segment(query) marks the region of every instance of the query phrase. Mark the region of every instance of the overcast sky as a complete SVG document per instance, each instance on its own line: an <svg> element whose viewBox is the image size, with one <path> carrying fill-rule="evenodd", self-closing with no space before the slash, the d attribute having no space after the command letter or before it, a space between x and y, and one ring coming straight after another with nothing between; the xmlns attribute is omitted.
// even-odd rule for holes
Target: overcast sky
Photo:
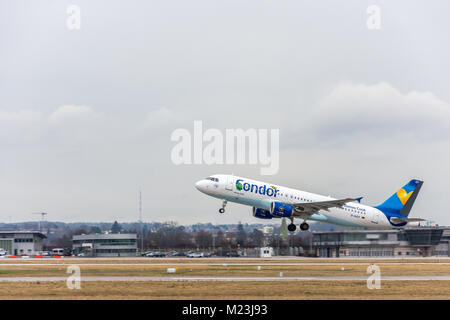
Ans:
<svg viewBox="0 0 450 320"><path fill-rule="evenodd" d="M251 216L251 208L230 203L224 216L219 214L220 201L206 196L194 188L195 181L215 173L230 173L335 197L364 197L362 204L378 205L412 178L425 180L410 216L428 218L442 225L450 225L446 188L450 177L450 45L448 39L450 26L448 1L340 1L266 1L262 0L80 1L14 1L0 0L0 222L37 220L32 212L48 212L47 220L56 221L134 221L138 219L138 192L141 187L143 195L143 217L145 221L176 221L182 224L205 223L261 222ZM280 169L275 176L260 176L260 165L174 165L169 157L173 146L170 135L177 127L193 131L193 120L202 120L204 128L280 129ZM81 12L80 29L69 30L67 8L75 4ZM380 29L369 29L367 8L372 4L380 8Z"/></svg>

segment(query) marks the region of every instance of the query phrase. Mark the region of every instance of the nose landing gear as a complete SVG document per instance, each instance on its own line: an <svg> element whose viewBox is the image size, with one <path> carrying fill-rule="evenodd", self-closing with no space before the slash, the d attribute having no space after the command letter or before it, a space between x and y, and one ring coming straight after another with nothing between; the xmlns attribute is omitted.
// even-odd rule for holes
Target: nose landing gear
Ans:
<svg viewBox="0 0 450 320"><path fill-rule="evenodd" d="M225 212L225 208L227 203L227 200L222 200L222 208L219 209L219 213L223 214Z"/></svg>

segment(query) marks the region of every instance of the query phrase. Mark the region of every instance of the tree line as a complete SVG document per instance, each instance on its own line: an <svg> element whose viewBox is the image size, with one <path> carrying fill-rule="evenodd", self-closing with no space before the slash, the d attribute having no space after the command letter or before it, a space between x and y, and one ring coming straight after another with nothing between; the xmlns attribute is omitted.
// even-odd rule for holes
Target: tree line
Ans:
<svg viewBox="0 0 450 320"><path fill-rule="evenodd" d="M103 223L99 225L78 224L75 229L63 224L59 226L57 234L47 234L46 247L51 248L59 247L66 248L72 248L72 237L75 235L85 234L112 233L136 233L138 238L137 245L140 250L143 241L143 250L150 250L155 249L168 250L172 249L179 250L187 250L191 249L206 250L215 250L221 248L224 250L232 250L248 248L256 248L265 246L280 247L304 247L309 245L308 233L299 233L295 235L288 234L285 221L282 221L281 226L274 226L274 233L269 235L264 233L257 228L253 228L247 225L245 230L244 225L240 223L232 228L233 231L229 231L229 226L217 226L209 225L204 228L198 227L188 229L174 222L169 222L153 224L149 228L147 224L140 225L139 223L127 223L125 228L116 221L112 224Z"/></svg>

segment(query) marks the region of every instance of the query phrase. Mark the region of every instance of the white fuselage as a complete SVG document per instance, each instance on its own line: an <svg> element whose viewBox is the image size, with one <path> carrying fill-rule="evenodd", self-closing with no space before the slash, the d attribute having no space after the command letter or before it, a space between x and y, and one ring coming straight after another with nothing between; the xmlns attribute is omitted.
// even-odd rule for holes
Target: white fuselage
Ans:
<svg viewBox="0 0 450 320"><path fill-rule="evenodd" d="M196 183L196 188L207 195L228 201L263 209L268 209L273 201L277 201L289 204L335 200L334 198L277 185L231 175L212 175L213 180L201 180ZM329 211L322 210L316 213L307 215L295 212L292 216L305 220L311 220L330 223L340 225L378 229L392 228L394 227L382 211L370 206L363 205L357 202L350 202L339 208L330 208ZM266 191L271 188L270 192Z"/></svg>

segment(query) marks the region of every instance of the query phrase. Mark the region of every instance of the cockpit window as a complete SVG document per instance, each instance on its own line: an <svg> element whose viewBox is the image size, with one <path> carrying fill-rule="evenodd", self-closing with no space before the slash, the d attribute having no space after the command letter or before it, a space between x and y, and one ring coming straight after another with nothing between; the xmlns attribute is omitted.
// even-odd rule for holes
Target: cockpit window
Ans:
<svg viewBox="0 0 450 320"><path fill-rule="evenodd" d="M205 179L205 180L209 180L215 182L219 182L219 179L217 178L212 177L208 177L206 178Z"/></svg>

